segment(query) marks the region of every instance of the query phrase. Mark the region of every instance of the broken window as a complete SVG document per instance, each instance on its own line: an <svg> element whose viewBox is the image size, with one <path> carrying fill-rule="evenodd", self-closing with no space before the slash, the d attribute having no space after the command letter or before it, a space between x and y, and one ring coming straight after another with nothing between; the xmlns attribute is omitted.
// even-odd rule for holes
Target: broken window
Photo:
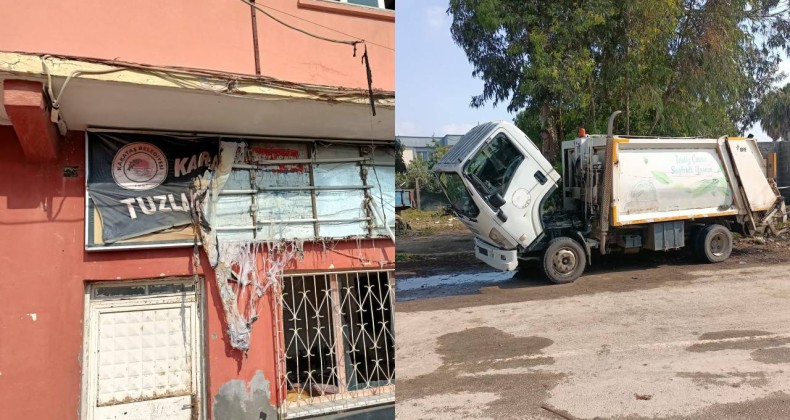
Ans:
<svg viewBox="0 0 790 420"><path fill-rule="evenodd" d="M288 416L315 415L323 408L330 410L352 403L356 406L391 401L395 375L392 278L390 271L366 271L360 272L289 276L284 279L281 300L284 350L281 358L283 367Z"/></svg>
<svg viewBox="0 0 790 420"><path fill-rule="evenodd" d="M216 212L210 222L218 233L218 240L300 240L320 238L351 238L385 236L394 229L394 150L389 147L334 144L319 142L250 142L242 143L228 179L216 203Z"/></svg>
<svg viewBox="0 0 790 420"><path fill-rule="evenodd" d="M371 144L360 145L349 142L295 141L249 141L221 142L219 163L216 170L208 175L205 192L197 192L195 196L204 195L196 221L201 227L201 239L209 261L215 269L217 283L223 302L231 347L245 352L249 350L249 339L253 323L257 320L257 302L269 289L281 297L283 271L295 259L303 256L305 241L323 244L324 253L332 250L338 239L355 239L360 248L363 238L373 238L385 235L394 241L394 148ZM388 262L383 254L378 266L384 267Z"/></svg>

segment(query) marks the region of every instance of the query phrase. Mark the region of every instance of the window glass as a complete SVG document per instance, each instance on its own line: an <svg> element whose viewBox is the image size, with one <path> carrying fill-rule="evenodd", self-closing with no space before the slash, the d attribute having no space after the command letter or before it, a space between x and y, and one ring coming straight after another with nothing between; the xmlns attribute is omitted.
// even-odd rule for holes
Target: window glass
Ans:
<svg viewBox="0 0 790 420"><path fill-rule="evenodd" d="M373 165L368 168L367 175L366 184L372 186L370 193L372 198L381 211L384 218L391 231L395 230L395 168L393 164L395 157L395 149L389 148L377 147L374 151L373 160ZM377 217L375 225L377 233L382 236L387 235L387 231Z"/></svg>
<svg viewBox="0 0 790 420"><path fill-rule="evenodd" d="M440 173L439 178L440 183L454 210L460 214L469 218L474 218L478 216L479 210L459 175L455 173Z"/></svg>
<svg viewBox="0 0 790 420"><path fill-rule="evenodd" d="M136 286L125 286L97 287L95 293L96 297L112 297L135 296L141 296L146 294L146 286L142 285Z"/></svg>
<svg viewBox="0 0 790 420"><path fill-rule="evenodd" d="M240 165L232 171L216 204L209 207L209 223L216 227L218 238L225 240L341 238L353 236L385 236L389 234L384 223L394 228L394 153L393 147L348 145L323 142L290 142L252 141L247 144L246 153L238 154L236 164ZM375 217L375 211L369 211L370 200L375 201L382 215Z"/></svg>
<svg viewBox="0 0 790 420"><path fill-rule="evenodd" d="M485 198L495 194L504 195L517 169L525 158L516 147L504 134L500 133L489 143L482 148L466 165L465 172L475 189Z"/></svg>
<svg viewBox="0 0 790 420"><path fill-rule="evenodd" d="M255 172L255 188L259 191L256 198L259 238L276 239L310 238L315 236L312 207L312 194L310 190L310 164L291 164L261 165ZM253 164L260 164L266 161L305 159L309 158L308 145L301 143L254 143L249 148L249 158ZM306 222L298 222L302 218Z"/></svg>
<svg viewBox="0 0 790 420"><path fill-rule="evenodd" d="M380 7L379 4L379 0L347 0L348 3L366 6L373 7Z"/></svg>
<svg viewBox="0 0 790 420"><path fill-rule="evenodd" d="M148 285L148 295L161 294L180 293L190 291L194 291L194 285L190 284L179 283L175 284L154 284Z"/></svg>
<svg viewBox="0 0 790 420"><path fill-rule="evenodd" d="M319 219L319 237L342 237L364 235L367 231L367 222L363 219L368 216L364 205L365 199L364 189L360 188L334 190L324 189L316 191L317 218ZM314 165L316 188L327 187L362 187L360 165L352 163L322 163ZM318 147L316 151L316 159L351 159L360 157L360 147L334 145L329 147Z"/></svg>

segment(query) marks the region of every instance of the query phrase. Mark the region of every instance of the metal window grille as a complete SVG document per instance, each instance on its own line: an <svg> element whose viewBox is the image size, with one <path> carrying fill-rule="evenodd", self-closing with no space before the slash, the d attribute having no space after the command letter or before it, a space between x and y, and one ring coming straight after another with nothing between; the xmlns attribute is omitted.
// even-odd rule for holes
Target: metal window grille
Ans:
<svg viewBox="0 0 790 420"><path fill-rule="evenodd" d="M394 288L391 271L366 271L362 272L316 274L288 276L284 280L280 302L282 347L278 350L282 381L280 385L286 400L284 413L287 419L394 401L395 367L395 350L393 316Z"/></svg>
<svg viewBox="0 0 790 420"><path fill-rule="evenodd" d="M328 146L314 143L271 143L249 142L246 153L237 156L234 168L218 202L216 228L221 238L241 240L298 239L386 236L386 231L382 217L390 228L394 230L394 149L383 147L333 145ZM371 211L371 201L380 211Z"/></svg>

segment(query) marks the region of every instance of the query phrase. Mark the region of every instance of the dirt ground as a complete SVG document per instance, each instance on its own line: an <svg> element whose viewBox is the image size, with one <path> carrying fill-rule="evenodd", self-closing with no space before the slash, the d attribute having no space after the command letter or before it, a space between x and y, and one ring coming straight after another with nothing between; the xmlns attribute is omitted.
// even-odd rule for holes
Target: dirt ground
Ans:
<svg viewBox="0 0 790 420"><path fill-rule="evenodd" d="M399 238L396 247L401 260L396 264L397 416L404 419L496 419L503 418L582 419L603 418L734 419L739 418L790 419L790 237L759 243L749 239L738 241L730 259L717 265L697 264L684 252L652 253L596 258L583 277L569 285L554 285L545 280L538 269L518 274L494 272L473 257L471 236L464 231L425 237Z"/></svg>

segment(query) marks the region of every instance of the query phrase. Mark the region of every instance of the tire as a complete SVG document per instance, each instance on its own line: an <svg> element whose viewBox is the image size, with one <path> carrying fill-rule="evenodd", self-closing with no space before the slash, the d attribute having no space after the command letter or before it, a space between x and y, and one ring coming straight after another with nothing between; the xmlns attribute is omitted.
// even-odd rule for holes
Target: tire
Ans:
<svg viewBox="0 0 790 420"><path fill-rule="evenodd" d="M580 277L584 270L587 264L585 251L577 241L568 237L560 237L550 241L546 250L543 256L543 270L547 278L554 283L559 284L571 283Z"/></svg>
<svg viewBox="0 0 790 420"><path fill-rule="evenodd" d="M699 232L694 245L695 249L695 253L703 262L714 263L722 262L728 258L732 252L733 242L733 238L731 232L724 226L717 224L712 224L705 227Z"/></svg>

